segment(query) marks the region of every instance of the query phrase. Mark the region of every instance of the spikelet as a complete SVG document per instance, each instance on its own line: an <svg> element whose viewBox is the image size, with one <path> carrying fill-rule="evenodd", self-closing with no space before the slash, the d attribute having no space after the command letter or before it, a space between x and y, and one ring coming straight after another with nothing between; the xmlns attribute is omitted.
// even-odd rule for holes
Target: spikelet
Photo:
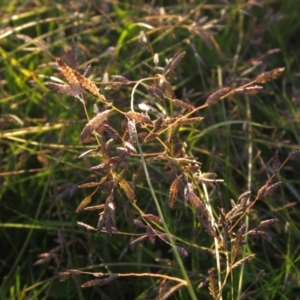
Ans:
<svg viewBox="0 0 300 300"><path fill-rule="evenodd" d="M281 75L284 71L285 69L284 67L282 68L277 68L267 72L265 72L257 76L254 83L263 84L267 82L275 79Z"/></svg>

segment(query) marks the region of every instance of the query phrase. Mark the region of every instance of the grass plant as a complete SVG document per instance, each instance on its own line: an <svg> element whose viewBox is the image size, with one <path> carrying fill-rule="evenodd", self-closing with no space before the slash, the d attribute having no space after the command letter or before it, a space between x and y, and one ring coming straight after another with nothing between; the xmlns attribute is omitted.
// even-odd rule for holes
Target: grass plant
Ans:
<svg viewBox="0 0 300 300"><path fill-rule="evenodd" d="M0 37L1 106L0 123L0 192L1 272L0 299L189 299L297 299L299 291L299 182L296 175L299 164L299 115L298 111L299 43L294 36L300 25L293 1L240 1L165 1L148 3L141 1L109 1L76 3L27 1L19 5L18 1L6 2L1 6Z"/></svg>

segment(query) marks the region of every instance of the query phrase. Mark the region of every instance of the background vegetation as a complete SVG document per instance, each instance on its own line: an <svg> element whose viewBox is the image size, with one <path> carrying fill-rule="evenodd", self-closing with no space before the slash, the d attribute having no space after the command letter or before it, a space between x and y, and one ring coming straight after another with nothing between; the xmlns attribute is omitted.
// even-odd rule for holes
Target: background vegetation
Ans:
<svg viewBox="0 0 300 300"><path fill-rule="evenodd" d="M251 190L254 196L274 172L274 152L278 149L277 161L282 161L299 148L299 58L299 37L300 27L299 10L294 0L232 1L77 1L2 1L0 11L0 209L0 249L1 299L134 299L164 299L172 289L174 282L151 276L136 277L136 274L152 273L184 278L169 244L156 237L153 243L148 239L134 245L129 243L146 232L137 226L139 214L123 191L119 189L115 197L117 233L112 235L87 229L78 222L97 227L99 211L75 211L82 200L91 193L90 189L78 189L78 185L101 179L101 174L89 169L103 161L100 157L77 157L96 146L95 140L80 141L80 134L87 121L81 102L70 96L54 93L45 87L44 82L63 77L58 72L55 57L68 61L68 48L74 40L77 50L78 69L82 72L91 64L89 78L95 82L107 100L124 112L129 110L133 84L107 89L104 83L111 80L111 75L119 75L134 81L157 74L148 66L155 67L153 56L157 53L161 67L179 51L186 54L175 69L176 76L169 76L176 98L198 107L204 104L209 95L223 86L238 86L269 70L284 67L286 72L278 78L265 84L259 94L234 94L200 111L197 116L205 117L201 122L182 127L178 135L188 154L197 158L203 172L215 173L223 182L208 188L210 200L217 216L220 194L226 210L230 211L230 199L237 200L241 193ZM239 279L243 276L242 291L246 291L248 299L299 299L300 288L299 241L299 160L287 161L275 178L283 184L271 195L258 201L249 215L253 226L266 219L278 219L278 223L267 229L266 236L256 236L248 240L246 253L257 255L245 264L244 274L239 267L232 273L223 293L223 299L239 298ZM168 227L188 256L181 258L197 299L209 299L213 297L209 277L212 268L216 268L212 239L199 222L193 209L179 196L172 209L168 207L169 190L172 182L169 170L158 164L148 164L151 179L155 184L154 189ZM127 182L131 182L133 173L140 177L136 189L137 206L146 214L159 215L137 156L130 159L131 174L126 175ZM105 285L82 288L82 284L94 279L92 272L131 274L117 279ZM135 103L151 103L158 109L163 108L163 103L153 99L145 88L139 87L135 95ZM187 299L193 295L185 286L170 295L171 299ZM99 192L92 198L92 205L104 204L108 196ZM92 118L95 99L90 95L85 98L88 112ZM119 117L111 116L110 123L119 132L121 127ZM167 104L171 114L179 109ZM263 269L265 275L255 280Z"/></svg>

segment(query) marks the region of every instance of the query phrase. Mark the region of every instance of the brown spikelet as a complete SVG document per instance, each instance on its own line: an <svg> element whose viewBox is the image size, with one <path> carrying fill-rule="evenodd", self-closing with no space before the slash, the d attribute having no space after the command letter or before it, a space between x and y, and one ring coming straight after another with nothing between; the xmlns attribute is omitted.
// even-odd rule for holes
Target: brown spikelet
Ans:
<svg viewBox="0 0 300 300"><path fill-rule="evenodd" d="M102 286L107 284L111 282L117 278L119 276L117 275L113 275L107 278L101 279L103 278L91 280L82 284L81 287L84 288L96 286Z"/></svg>
<svg viewBox="0 0 300 300"><path fill-rule="evenodd" d="M176 117L174 118L170 118L164 119L163 124L164 125L171 125L175 123L179 125L182 125L193 124L203 120L205 118L203 117L186 118L182 118Z"/></svg>
<svg viewBox="0 0 300 300"><path fill-rule="evenodd" d="M280 182L278 182L272 185L267 188L264 194L264 196L268 195L272 195L276 189L280 186L281 186L282 183Z"/></svg>
<svg viewBox="0 0 300 300"><path fill-rule="evenodd" d="M75 43L73 39L72 42L71 46L67 48L67 51L71 67L75 70L77 70L77 65L76 50Z"/></svg>
<svg viewBox="0 0 300 300"><path fill-rule="evenodd" d="M58 57L56 57L56 61L59 67L61 72L64 76L68 82L71 86L79 86L79 82L74 74L76 71L71 68L65 63L64 63L62 59Z"/></svg>
<svg viewBox="0 0 300 300"><path fill-rule="evenodd" d="M160 129L161 129L163 123L163 119L161 117L157 119L158 120L153 121L153 127L154 125L153 131L154 133L158 131Z"/></svg>
<svg viewBox="0 0 300 300"><path fill-rule="evenodd" d="M151 221L158 223L161 223L161 221L160 217L157 216L152 214L147 214L143 216L148 220Z"/></svg>
<svg viewBox="0 0 300 300"><path fill-rule="evenodd" d="M256 77L254 81L259 84L263 84L267 82L275 79L281 75L284 71L285 69L284 67L282 68L277 68L267 72L262 73Z"/></svg>
<svg viewBox="0 0 300 300"><path fill-rule="evenodd" d="M108 136L113 139L120 142L122 140L120 136L114 128L109 125L105 123L104 125L104 129Z"/></svg>
<svg viewBox="0 0 300 300"><path fill-rule="evenodd" d="M75 77L80 85L84 88L90 92L95 96L100 98L102 101L106 101L105 100L104 96L100 94L98 89L96 85L91 81L82 75L77 71L76 70L72 70Z"/></svg>
<svg viewBox="0 0 300 300"><path fill-rule="evenodd" d="M174 204L178 194L180 181L178 177L177 176L173 182L172 182L169 193L169 199L168 203L170 208L172 208Z"/></svg>
<svg viewBox="0 0 300 300"><path fill-rule="evenodd" d="M257 194L257 198L260 199L264 196L266 191L268 187L267 183L266 185L265 185L259 189L258 193Z"/></svg>
<svg viewBox="0 0 300 300"><path fill-rule="evenodd" d="M137 200L135 195L131 187L128 182L123 179L119 182L119 184L121 188L125 193L128 198L134 202L138 201Z"/></svg>
<svg viewBox="0 0 300 300"><path fill-rule="evenodd" d="M153 86L148 86L147 89L150 95L159 99L160 100L162 100L164 96L164 92L163 89Z"/></svg>
<svg viewBox="0 0 300 300"><path fill-rule="evenodd" d="M185 248L180 246L176 246L176 250L177 250L180 256L184 258L188 256L188 253Z"/></svg>
<svg viewBox="0 0 300 300"><path fill-rule="evenodd" d="M289 159L299 159L300 157L300 150L297 150L293 152L289 155Z"/></svg>
<svg viewBox="0 0 300 300"><path fill-rule="evenodd" d="M221 98L227 94L228 94L231 89L230 87L225 87L218 90L212 94L208 97L205 104L210 105L212 105L218 102Z"/></svg>
<svg viewBox="0 0 300 300"><path fill-rule="evenodd" d="M212 269L210 270L209 271L209 293L212 295L213 299L218 299L218 286L215 271L216 270Z"/></svg>
<svg viewBox="0 0 300 300"><path fill-rule="evenodd" d="M139 237L131 241L130 242L131 247L132 246L148 238L148 235L143 235Z"/></svg>
<svg viewBox="0 0 300 300"><path fill-rule="evenodd" d="M212 226L210 222L210 216L208 211L206 207L203 203L201 199L196 195L193 189L192 184L188 183L186 187L186 191L185 196L195 210L196 211L196 215L198 220L201 224L212 237L216 237L216 232L214 228Z"/></svg>
<svg viewBox="0 0 300 300"><path fill-rule="evenodd" d="M126 113L126 115L129 119L136 120L134 121L139 122L147 124L152 125L152 121L151 120L148 116L141 113L130 111Z"/></svg>
<svg viewBox="0 0 300 300"><path fill-rule="evenodd" d="M72 86L64 84L59 84L51 82L44 82L44 85L49 89L55 92L57 92L63 94L70 95L75 97L79 95L82 91L79 85L77 86Z"/></svg>
<svg viewBox="0 0 300 300"><path fill-rule="evenodd" d="M128 119L127 122L128 130L129 138L129 142L134 143L136 139L136 129L134 121L130 119Z"/></svg>
<svg viewBox="0 0 300 300"><path fill-rule="evenodd" d="M247 262L253 258L254 256L255 258L255 254L250 254L252 255L249 255L243 258L235 263L231 266L231 270L232 270L237 267Z"/></svg>
<svg viewBox="0 0 300 300"><path fill-rule="evenodd" d="M91 202L92 198L92 196L96 193L97 189L93 192L93 193L84 198L79 205L76 210L76 212L78 212L82 210Z"/></svg>
<svg viewBox="0 0 300 300"><path fill-rule="evenodd" d="M250 86L237 88L233 90L232 89L232 93L236 93L251 94L256 94L264 87L257 85L254 85Z"/></svg>
<svg viewBox="0 0 300 300"><path fill-rule="evenodd" d="M169 61L165 67L163 71L164 76L165 75L170 72L173 71L183 58L184 57L186 53L184 52L177 52Z"/></svg>
<svg viewBox="0 0 300 300"><path fill-rule="evenodd" d="M78 225L83 227L87 230L92 231L96 231L97 229L89 225L82 222L77 222Z"/></svg>
<svg viewBox="0 0 300 300"><path fill-rule="evenodd" d="M124 141L123 144L123 146L127 149L132 153L136 154L137 152L137 151L133 145L131 143Z"/></svg>
<svg viewBox="0 0 300 300"><path fill-rule="evenodd" d="M157 138L156 137L159 135L156 133L151 132L144 138L143 142L145 142L145 143L153 140Z"/></svg>
<svg viewBox="0 0 300 300"><path fill-rule="evenodd" d="M174 103L174 105L179 106L179 107L187 109L192 111L193 110L196 108L191 104L178 99L171 99L172 103Z"/></svg>
<svg viewBox="0 0 300 300"><path fill-rule="evenodd" d="M266 220L261 222L260 223L257 227L256 229L261 228L269 227L279 222L279 220L277 219L268 219L270 220Z"/></svg>
<svg viewBox="0 0 300 300"><path fill-rule="evenodd" d="M80 139L81 141L87 138L87 136L91 134L94 130L96 130L101 126L102 126L104 121L106 120L107 116L111 111L112 110L106 110L100 113L95 117L88 122L83 130L80 135Z"/></svg>
<svg viewBox="0 0 300 300"><path fill-rule="evenodd" d="M147 235L151 243L154 244L155 240L156 233L155 232L152 227L148 225L147 228Z"/></svg>
<svg viewBox="0 0 300 300"><path fill-rule="evenodd" d="M241 249L243 236L246 226L247 225L243 224L238 231L236 237L234 244L232 248L231 255L231 263L234 264L236 260L236 259L240 253Z"/></svg>

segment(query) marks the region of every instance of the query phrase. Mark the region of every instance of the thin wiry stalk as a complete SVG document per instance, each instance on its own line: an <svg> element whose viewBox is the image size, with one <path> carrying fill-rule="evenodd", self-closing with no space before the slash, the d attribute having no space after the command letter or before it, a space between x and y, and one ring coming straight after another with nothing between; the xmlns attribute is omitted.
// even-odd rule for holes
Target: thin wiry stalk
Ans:
<svg viewBox="0 0 300 300"><path fill-rule="evenodd" d="M252 190L251 189L252 171L252 129L251 123L247 125L248 142L248 166L247 187L248 191ZM243 27L244 23L244 14L239 11L239 40L238 44L234 58L234 62L233 69L236 69L239 54L240 54L244 33ZM245 264L242 264L239 275L239 281L237 295L237 299L239 299L242 292L242 288ZM250 106L249 99L246 95L246 109L247 120L251 120L251 111ZM246 235L246 244L242 246L242 257L245 257L246 251L247 239ZM248 214L245 221L246 225L245 233L248 231L249 223ZM233 300L233 285L231 285L232 292L231 293ZM250 197L249 197L246 204L250 201ZM241 3L238 1L238 5Z"/></svg>
<svg viewBox="0 0 300 300"><path fill-rule="evenodd" d="M190 281L184 266L181 258L176 247L172 238L171 239L171 234L167 225L163 214L159 203L157 198L149 175L148 170L141 146L138 140L137 132L135 132L136 136L136 141L137 145L141 158L142 163L146 178L149 188L157 209L158 213L163 225L163 227L168 237L177 262L180 268L182 274L186 282L186 285L191 298L191 299L196 300L197 300L197 298L193 289ZM131 105L131 110L134 111L134 93L139 84L143 81L151 79L149 78L145 78L147 79L142 79L138 81L132 89L130 107Z"/></svg>
<svg viewBox="0 0 300 300"><path fill-rule="evenodd" d="M217 268L219 295L219 299L222 300L222 284L221 269L220 260L219 245L218 238L216 237L214 237L214 244L215 248L216 262ZM204 198L206 207L210 214L212 227L216 229L218 229L218 227L215 221L211 206L210 204L208 192L205 184L203 183L202 182L202 186L205 197ZM201 173L203 172L199 171L201 175ZM218 235L221 236L221 234Z"/></svg>
<svg viewBox="0 0 300 300"><path fill-rule="evenodd" d="M251 190L253 161L253 150L252 135L253 131L250 121L247 127L248 147L248 167L247 184L247 188L249 191ZM245 264L242 264L241 267L239 277L239 282L237 295L236 299L239 300L242 292L243 279L244 277ZM247 120L251 120L251 109L250 105L249 98L250 97L246 96L246 112ZM245 235L244 239L245 243L242 247L242 257L246 257L246 252L248 236L249 235ZM247 214L245 220L246 227L245 232L248 232L249 226L249 217ZM247 205L248 204L250 200L250 196L247 201Z"/></svg>

